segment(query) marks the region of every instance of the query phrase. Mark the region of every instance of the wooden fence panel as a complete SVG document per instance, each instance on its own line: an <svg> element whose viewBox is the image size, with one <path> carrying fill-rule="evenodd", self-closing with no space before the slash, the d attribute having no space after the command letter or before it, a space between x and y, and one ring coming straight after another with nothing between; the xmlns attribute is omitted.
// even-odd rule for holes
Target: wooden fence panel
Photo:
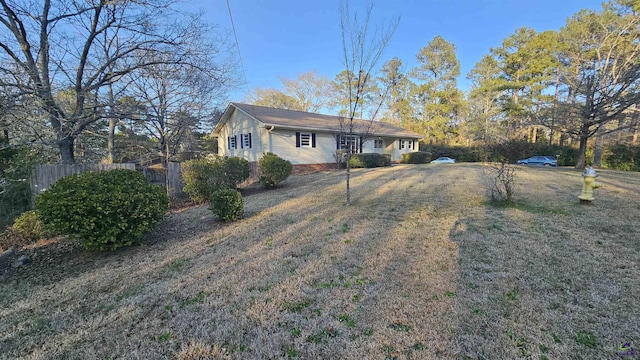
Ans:
<svg viewBox="0 0 640 360"><path fill-rule="evenodd" d="M135 164L131 163L121 163L117 164L95 164L59 165L36 165L35 170L30 181L31 189L34 196L41 192L47 190L62 177L75 174L79 174L86 171L103 171L115 169L124 169L135 170Z"/></svg>
<svg viewBox="0 0 640 360"><path fill-rule="evenodd" d="M172 198L179 198L187 196L183 191L184 183L183 185L181 174L181 164L177 162L170 162L168 165L168 173L167 171L169 193L168 195Z"/></svg>

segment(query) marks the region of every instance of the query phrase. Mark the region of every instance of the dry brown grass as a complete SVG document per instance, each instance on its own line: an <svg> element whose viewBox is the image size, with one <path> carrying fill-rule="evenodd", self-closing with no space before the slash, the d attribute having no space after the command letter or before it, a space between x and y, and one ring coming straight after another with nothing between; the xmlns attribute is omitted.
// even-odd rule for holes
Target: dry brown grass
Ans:
<svg viewBox="0 0 640 360"><path fill-rule="evenodd" d="M53 359L158 359L268 359L287 358L322 359L396 359L616 358L618 345L626 340L640 343L640 229L640 174L602 171L594 206L579 206L580 173L567 169L518 169L514 207L493 207L486 202L482 165L458 164L452 166L408 165L352 171L353 206L344 206L343 172L331 172L291 177L282 188L245 196L247 219L226 225L215 220L204 205L172 214L144 245L107 254L88 253L70 244L32 249L32 263L0 279L0 358Z"/></svg>

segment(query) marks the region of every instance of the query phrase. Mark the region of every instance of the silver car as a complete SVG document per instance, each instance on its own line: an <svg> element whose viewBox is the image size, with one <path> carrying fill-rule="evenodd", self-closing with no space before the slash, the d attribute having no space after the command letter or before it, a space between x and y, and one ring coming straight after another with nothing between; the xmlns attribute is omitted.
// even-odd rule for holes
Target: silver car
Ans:
<svg viewBox="0 0 640 360"><path fill-rule="evenodd" d="M448 157L440 157L436 159L431 161L431 163L437 164L439 163L443 164L441 163L451 164L456 163L456 160Z"/></svg>
<svg viewBox="0 0 640 360"><path fill-rule="evenodd" d="M519 160L518 159L517 164L521 165L544 166L557 166L557 160L555 157L551 156L532 156L532 157L525 159Z"/></svg>

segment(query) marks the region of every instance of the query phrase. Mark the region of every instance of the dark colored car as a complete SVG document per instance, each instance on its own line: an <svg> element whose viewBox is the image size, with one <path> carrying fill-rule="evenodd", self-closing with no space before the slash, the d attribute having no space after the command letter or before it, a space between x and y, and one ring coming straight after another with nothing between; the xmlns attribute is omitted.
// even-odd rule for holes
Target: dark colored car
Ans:
<svg viewBox="0 0 640 360"><path fill-rule="evenodd" d="M518 159L517 164L522 165L527 165L548 166L557 166L557 160L555 157L551 156L532 156L532 157L525 159L519 160Z"/></svg>

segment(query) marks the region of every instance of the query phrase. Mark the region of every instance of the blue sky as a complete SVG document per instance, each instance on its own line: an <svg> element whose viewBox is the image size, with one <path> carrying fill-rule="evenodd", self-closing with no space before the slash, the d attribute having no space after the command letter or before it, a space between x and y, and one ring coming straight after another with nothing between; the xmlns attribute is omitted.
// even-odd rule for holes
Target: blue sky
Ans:
<svg viewBox="0 0 640 360"><path fill-rule="evenodd" d="M461 63L461 74L458 84L461 89L467 90L469 86L466 75L490 48L500 46L503 39L521 27L530 27L538 31L556 30L564 25L566 19L583 8L601 9L601 0L395 0L374 1L373 20L375 25L399 16L400 23L379 65L394 57L399 57L407 70L416 65L416 53L437 35L456 45L458 58ZM230 101L242 101L247 91L256 87L282 88L278 77L294 78L300 73L314 70L332 79L343 69L341 61L342 50L339 24L340 0L273 0L269 1L249 0L229 0L248 84L234 92L230 94ZM226 0L195 0L195 6L204 11L207 20L230 34L230 40L234 42ZM368 1L352 0L348 3L352 11L363 11Z"/></svg>

